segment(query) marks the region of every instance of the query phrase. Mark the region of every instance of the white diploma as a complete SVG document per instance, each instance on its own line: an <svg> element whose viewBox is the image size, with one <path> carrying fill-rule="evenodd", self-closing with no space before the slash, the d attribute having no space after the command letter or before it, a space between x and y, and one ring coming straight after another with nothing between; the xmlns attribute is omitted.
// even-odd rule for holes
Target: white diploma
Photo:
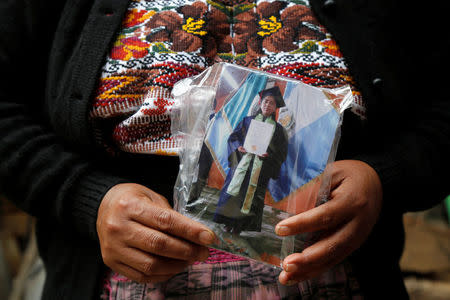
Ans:
<svg viewBox="0 0 450 300"><path fill-rule="evenodd" d="M244 143L244 147L246 151L257 155L261 155L267 152L268 147L273 133L274 125L260 121L252 120L249 127Z"/></svg>

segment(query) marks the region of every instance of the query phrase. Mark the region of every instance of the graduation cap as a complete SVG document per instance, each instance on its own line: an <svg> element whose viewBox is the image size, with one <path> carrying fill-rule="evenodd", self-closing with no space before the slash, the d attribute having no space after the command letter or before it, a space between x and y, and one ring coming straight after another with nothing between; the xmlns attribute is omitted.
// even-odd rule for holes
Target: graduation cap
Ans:
<svg viewBox="0 0 450 300"><path fill-rule="evenodd" d="M274 86L274 87L264 90L259 93L260 97L260 104L263 99L268 96L273 96L276 102L276 106L277 108L285 106L285 103L280 90L278 86Z"/></svg>

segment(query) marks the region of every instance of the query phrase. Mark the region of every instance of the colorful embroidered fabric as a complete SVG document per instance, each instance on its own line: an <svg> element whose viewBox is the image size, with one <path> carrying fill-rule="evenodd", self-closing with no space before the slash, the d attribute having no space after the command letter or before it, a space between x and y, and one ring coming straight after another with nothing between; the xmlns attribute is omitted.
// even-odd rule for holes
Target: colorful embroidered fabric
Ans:
<svg viewBox="0 0 450 300"><path fill-rule="evenodd" d="M165 0L133 0L130 5L117 38L103 68L99 85L90 113L100 141L111 150L115 148L126 152L176 155L179 146L171 139L169 110L173 104L170 93L174 83L181 79L198 74L207 67L216 62L225 61L297 79L314 86L332 88L353 83L336 43L324 27L320 25L310 9L308 1L301 0L289 1L212 0L203 1ZM364 107L359 93L355 89L355 113L364 116Z"/></svg>
<svg viewBox="0 0 450 300"><path fill-rule="evenodd" d="M173 103L170 93L174 83L181 79L198 74L215 62L229 62L297 79L314 86L332 88L353 83L336 43L318 22L310 9L308 1L298 0L284 1L214 0L199 1L171 0L133 0L130 5L117 38L103 68L101 77L90 115L100 143L113 153L120 151L169 155L176 155L179 149L171 137L169 112ZM105 278L102 299L284 299L297 298L300 294L303 299L337 297L358 299L360 291L357 282L352 275L350 266L346 263L341 264L313 281L306 281L289 288L280 287L277 279L279 271L269 266L244 259L218 250L210 249L210 256L205 262L197 263L163 284L139 284L111 271ZM354 90L355 104L354 112L364 117L364 107L359 93Z"/></svg>
<svg viewBox="0 0 450 300"><path fill-rule="evenodd" d="M133 299L140 300L179 299L225 299L229 300L252 299L257 300L264 299L268 300L275 299L363 299L358 284L353 278L351 267L347 264L338 265L325 274L313 280L301 282L297 285L286 287L279 284L277 280L279 271L268 265L246 260L225 263L207 264L195 264L164 283L152 284L140 284L129 280L123 276L112 272L108 275L103 287L101 299L106 300L124 300Z"/></svg>

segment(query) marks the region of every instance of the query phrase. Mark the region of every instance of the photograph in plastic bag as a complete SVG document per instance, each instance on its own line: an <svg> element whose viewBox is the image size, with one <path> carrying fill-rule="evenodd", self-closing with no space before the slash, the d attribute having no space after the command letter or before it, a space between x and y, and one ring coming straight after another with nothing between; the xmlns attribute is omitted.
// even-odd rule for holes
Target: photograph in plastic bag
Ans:
<svg viewBox="0 0 450 300"><path fill-rule="evenodd" d="M316 206L317 194L306 197L296 197L306 186L317 183L331 157L341 116L329 92L294 81L289 81L260 72L251 72L244 69L226 65L222 68L211 110L208 116L204 139L197 153L197 164L186 198L179 209L182 213L209 226L217 235L219 242L215 247L236 254L279 266L283 258L294 252L294 237L278 237L274 231L275 225L282 220ZM307 241L296 238L296 251L300 250Z"/></svg>

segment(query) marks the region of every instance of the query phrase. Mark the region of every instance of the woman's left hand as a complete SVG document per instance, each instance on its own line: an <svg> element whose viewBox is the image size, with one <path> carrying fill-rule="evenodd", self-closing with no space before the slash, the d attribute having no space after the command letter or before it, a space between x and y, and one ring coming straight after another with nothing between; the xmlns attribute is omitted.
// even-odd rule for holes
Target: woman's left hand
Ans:
<svg viewBox="0 0 450 300"><path fill-rule="evenodd" d="M375 170L364 162L351 160L333 162L329 201L319 206L289 218L278 223L275 230L278 235L285 236L308 232L322 231L322 235L319 240L299 253L295 253L285 258L283 262L283 269L278 280L283 284L289 285L304 280L314 278L342 261L361 245L367 238L378 219L382 205L382 188L380 180ZM299 197L310 194L312 190L304 190ZM310 188L317 189L319 185L311 185Z"/></svg>

